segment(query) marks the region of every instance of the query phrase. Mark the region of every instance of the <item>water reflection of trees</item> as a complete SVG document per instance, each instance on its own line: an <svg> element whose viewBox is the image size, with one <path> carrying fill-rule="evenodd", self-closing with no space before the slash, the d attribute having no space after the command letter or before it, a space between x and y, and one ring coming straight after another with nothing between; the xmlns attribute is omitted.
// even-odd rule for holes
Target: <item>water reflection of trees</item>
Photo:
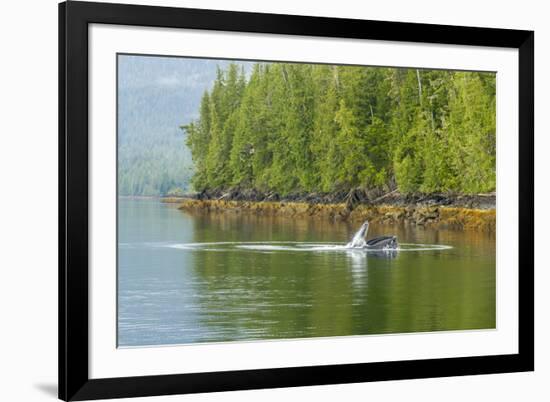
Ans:
<svg viewBox="0 0 550 402"><path fill-rule="evenodd" d="M445 252L431 251L398 255L371 255L352 253L247 252L233 249L215 252L195 252L196 297L199 320L205 331L205 341L326 336L494 327L495 313L494 236L476 233L411 229L404 226L384 227L371 225L372 236L390 232L397 234L402 242L433 244L452 244L454 248ZM195 241L285 241L345 243L356 229L355 225L312 219L296 219L233 214L209 214L195 217Z"/></svg>

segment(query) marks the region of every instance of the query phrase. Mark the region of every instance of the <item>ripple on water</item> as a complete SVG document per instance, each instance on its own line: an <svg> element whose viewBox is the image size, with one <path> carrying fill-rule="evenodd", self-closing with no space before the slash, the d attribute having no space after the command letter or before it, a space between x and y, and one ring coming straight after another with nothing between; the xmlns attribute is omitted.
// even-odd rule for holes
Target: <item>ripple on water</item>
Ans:
<svg viewBox="0 0 550 402"><path fill-rule="evenodd" d="M380 253L381 250L373 250L361 248L352 248L342 244L330 243L308 242L294 242L268 241L266 242L228 242L180 243L167 245L165 244L161 246L178 249L202 251L237 251L241 250L252 251L264 251L276 252L280 251L291 252L363 252L367 253L372 252ZM408 252L413 251L428 251L447 250L453 247L448 245L434 244L400 243L398 248L390 251Z"/></svg>

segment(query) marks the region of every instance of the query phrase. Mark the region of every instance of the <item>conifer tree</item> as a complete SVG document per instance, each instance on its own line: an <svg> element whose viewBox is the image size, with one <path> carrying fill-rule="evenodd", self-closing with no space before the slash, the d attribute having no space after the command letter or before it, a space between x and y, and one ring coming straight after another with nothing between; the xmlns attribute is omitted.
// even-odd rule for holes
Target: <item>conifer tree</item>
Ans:
<svg viewBox="0 0 550 402"><path fill-rule="evenodd" d="M241 187L281 193L346 191L354 188L392 190L396 188L403 194L444 192L469 193L494 191L496 183L496 132L495 75L487 73L372 67L314 65L284 63L256 63L248 80L237 64L231 64L225 71L219 70L211 90L203 95L198 120L184 127L195 164L194 189ZM124 185L132 187L132 183L125 178Z"/></svg>

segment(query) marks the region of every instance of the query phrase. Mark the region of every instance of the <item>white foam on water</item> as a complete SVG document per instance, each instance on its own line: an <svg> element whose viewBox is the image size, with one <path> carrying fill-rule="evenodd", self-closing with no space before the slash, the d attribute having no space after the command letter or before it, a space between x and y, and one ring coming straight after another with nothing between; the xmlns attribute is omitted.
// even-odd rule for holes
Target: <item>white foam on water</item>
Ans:
<svg viewBox="0 0 550 402"><path fill-rule="evenodd" d="M340 251L349 249L346 246L329 244L330 245L322 245L311 243L300 243L289 246L280 245L264 244L244 244L236 245L237 248L252 250L279 251Z"/></svg>
<svg viewBox="0 0 550 402"><path fill-rule="evenodd" d="M376 250L357 247L350 247L350 245L330 243L310 242L260 241L255 241L251 242L208 242L178 243L173 244L159 243L158 246L184 250L207 251L236 251L240 250L255 251L265 251L316 252L347 252L352 251L366 253L378 253L386 251L411 252L412 251L438 251L452 249L450 245L432 244L400 243L398 248L389 250Z"/></svg>

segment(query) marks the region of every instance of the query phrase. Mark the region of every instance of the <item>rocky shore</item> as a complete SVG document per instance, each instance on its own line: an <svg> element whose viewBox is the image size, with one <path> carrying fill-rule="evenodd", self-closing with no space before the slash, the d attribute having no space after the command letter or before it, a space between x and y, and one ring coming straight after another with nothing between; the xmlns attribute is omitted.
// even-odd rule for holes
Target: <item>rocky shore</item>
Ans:
<svg viewBox="0 0 550 402"><path fill-rule="evenodd" d="M268 216L307 217L318 219L341 220L353 222L361 222L367 220L371 222L392 225L401 224L460 230L477 230L494 232L496 228L496 194L462 195L434 194L428 195L401 195L396 191L383 194L379 192L367 192L360 190L331 194L296 194L283 197L273 193L261 193L254 190L234 190L225 191L220 190L189 194L182 197L164 197L163 202L179 203L178 208L193 213L249 213Z"/></svg>

